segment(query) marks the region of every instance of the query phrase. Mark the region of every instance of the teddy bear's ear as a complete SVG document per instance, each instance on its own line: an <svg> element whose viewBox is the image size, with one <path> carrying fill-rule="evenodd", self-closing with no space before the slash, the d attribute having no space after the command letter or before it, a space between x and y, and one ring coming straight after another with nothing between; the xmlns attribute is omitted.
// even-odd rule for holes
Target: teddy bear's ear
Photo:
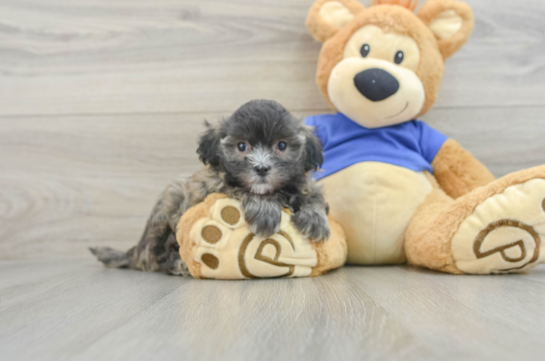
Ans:
<svg viewBox="0 0 545 361"><path fill-rule="evenodd" d="M419 11L417 16L431 29L438 41L440 51L445 59L449 58L465 44L471 34L474 24L473 12L470 6L463 2L455 0L428 0Z"/></svg>
<svg viewBox="0 0 545 361"><path fill-rule="evenodd" d="M311 7L306 21L306 25L313 37L318 41L323 42L331 37L340 29L347 25L354 17L358 13L366 8L356 0L317 0Z"/></svg>

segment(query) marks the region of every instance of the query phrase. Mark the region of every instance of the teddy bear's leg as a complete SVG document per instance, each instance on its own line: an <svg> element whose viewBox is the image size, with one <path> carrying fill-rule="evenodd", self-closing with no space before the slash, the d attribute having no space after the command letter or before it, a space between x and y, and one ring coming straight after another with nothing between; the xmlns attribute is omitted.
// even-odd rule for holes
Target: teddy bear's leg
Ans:
<svg viewBox="0 0 545 361"><path fill-rule="evenodd" d="M406 233L405 248L408 260L411 264L445 272L479 274L520 272L534 267L545 259L545 245L541 243L545 236L545 165L510 174L485 186L478 188L455 200L437 187L427 196L425 202L419 207Z"/></svg>

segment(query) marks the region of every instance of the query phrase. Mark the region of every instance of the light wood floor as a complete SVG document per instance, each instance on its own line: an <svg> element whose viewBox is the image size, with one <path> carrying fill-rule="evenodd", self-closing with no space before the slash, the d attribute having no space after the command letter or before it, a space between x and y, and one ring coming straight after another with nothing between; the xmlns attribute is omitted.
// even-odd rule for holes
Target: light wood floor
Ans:
<svg viewBox="0 0 545 361"><path fill-rule="evenodd" d="M261 280L257 282L197 280L126 270L109 270L88 259L55 261L0 261L0 356L4 360L247 360L542 360L545 341L545 267L541 266L526 275L492 276L455 276L403 267L347 267L318 278Z"/></svg>
<svg viewBox="0 0 545 361"><path fill-rule="evenodd" d="M125 249L137 242L155 199L171 177L189 175L200 167L194 149L204 118L213 121L253 98L275 99L300 116L330 111L313 83L320 45L307 33L303 23L312 0L0 0L0 360L90 360L211 359L352 360L542 359L545 352L545 267L540 267L525 275L493 277L457 277L404 267L345 268L322 278L241 282L198 281L136 272L104 269L90 257L86 247L102 245ZM423 120L464 145L498 176L545 163L545 2L541 0L466 0L475 9L476 29L468 44L448 62L439 101Z"/></svg>

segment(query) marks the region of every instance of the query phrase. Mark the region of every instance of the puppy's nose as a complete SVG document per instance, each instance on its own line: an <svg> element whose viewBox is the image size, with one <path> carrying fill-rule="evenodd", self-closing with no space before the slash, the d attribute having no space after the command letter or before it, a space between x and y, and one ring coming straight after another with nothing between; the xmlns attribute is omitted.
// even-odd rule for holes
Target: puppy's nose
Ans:
<svg viewBox="0 0 545 361"><path fill-rule="evenodd" d="M254 168L258 175L263 176L267 175L267 174L271 168L269 166L265 166L261 165L262 166L257 166Z"/></svg>
<svg viewBox="0 0 545 361"><path fill-rule="evenodd" d="M368 99L374 102L384 100L396 93L399 89L399 83L396 78L386 71L378 68L372 68L358 73L354 78L354 83L359 92Z"/></svg>

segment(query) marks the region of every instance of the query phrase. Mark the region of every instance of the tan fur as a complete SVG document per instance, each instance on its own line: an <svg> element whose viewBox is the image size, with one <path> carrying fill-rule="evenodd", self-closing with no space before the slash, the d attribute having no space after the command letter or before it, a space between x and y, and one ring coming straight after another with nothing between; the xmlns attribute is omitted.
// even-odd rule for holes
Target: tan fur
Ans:
<svg viewBox="0 0 545 361"><path fill-rule="evenodd" d="M456 0L428 0L418 12L418 17L421 18L424 23L429 26L432 21L437 17L437 15L447 10L453 10L463 19L462 27L452 38L446 39L438 39L438 46L445 60L447 59L459 50L467 41L474 27L474 18L472 10L467 4Z"/></svg>
<svg viewBox="0 0 545 361"><path fill-rule="evenodd" d="M408 9L412 11L414 11L418 4L418 0L371 0L371 5L378 5L383 4L396 5L407 8Z"/></svg>
<svg viewBox="0 0 545 361"><path fill-rule="evenodd" d="M407 231L405 241L405 249L409 263L414 265L451 273L459 274L464 273L456 268L451 248L451 240L463 220L474 211L477 206L490 197L503 192L507 187L523 183L536 178L545 179L545 165L510 174L487 185L473 190L455 200L448 196L442 189L435 189L427 196L425 201L418 209Z"/></svg>
<svg viewBox="0 0 545 361"><path fill-rule="evenodd" d="M444 144L436 156L432 163L435 178L446 194L455 199L469 192L478 187L486 185L495 180L495 178L490 171L469 152L463 148L459 143L449 138Z"/></svg>
<svg viewBox="0 0 545 361"><path fill-rule="evenodd" d="M410 11L412 0L376 0L370 8L358 12L355 17L340 30L328 28L315 19L323 0L318 0L311 11L307 24L313 34L319 34L319 40L324 42L318 62L316 80L319 90L332 108L337 111L328 94L328 84L330 75L337 64L342 61L344 48L354 33L363 27L369 25L377 26L385 33L393 33L411 37L417 44L420 54L420 61L415 72L422 83L425 93L425 102L417 117L426 113L436 101L444 73L444 61L451 56L463 46L471 34L474 24L473 12L467 4L456 0L428 0L416 15ZM435 175L425 174L433 188L418 208L405 234L405 251L409 262L415 265L452 273L462 273L455 265L451 242L462 222L475 211L476 207L491 197L504 192L507 187L524 183L536 178L545 178L545 166L530 169L511 174L498 180L476 159L453 140L447 140L438 153L432 163ZM342 184L342 176L337 176ZM544 200L538 198L539 205ZM364 179L363 175L356 180Z"/></svg>
<svg viewBox="0 0 545 361"><path fill-rule="evenodd" d="M355 15L364 10L365 8L361 3L356 0L317 0L312 6L306 20L306 25L313 38L319 42L323 42L332 37L339 29L326 21L320 16L320 10L324 4L333 1L341 3L345 6Z"/></svg>
<svg viewBox="0 0 545 361"><path fill-rule="evenodd" d="M408 262L413 265L451 273L461 273L454 265L448 234L453 234L456 230L457 225L455 217L447 224L443 212L454 200L447 195L442 189L436 188L427 196L424 202L417 210L406 232L405 239L405 250Z"/></svg>
<svg viewBox="0 0 545 361"><path fill-rule="evenodd" d="M316 82L321 93L332 108L336 110L329 98L327 86L332 69L343 59L343 51L346 44L354 32L366 25L374 25L380 27L387 33L395 33L412 37L418 45L421 53L421 59L416 74L421 80L424 86L426 99L419 116L427 112L436 101L444 73L444 61L437 44L437 40L427 26L408 10L402 7L394 5L377 5L359 13L351 23L339 31L331 38L325 42L321 50L317 69Z"/></svg>
<svg viewBox="0 0 545 361"><path fill-rule="evenodd" d="M410 36L417 42L421 53L421 60L416 73L424 85L426 100L418 116L425 114L436 101L444 73L444 60L451 56L463 46L471 34L474 24L473 12L467 4L454 0L430 0L425 3L416 16L409 10L402 6L385 4L373 6L368 9L358 8L355 1L347 0L341 1L357 16L346 26L340 30L323 21L319 15L319 10L324 3L332 0L319 0L312 6L307 19L307 26L312 35L319 41L325 41L319 57L316 79L317 84L320 91L332 109L337 110L330 100L327 90L327 85L330 74L335 65L343 59L343 51L344 47L354 32L366 25L376 25L385 31ZM440 13L447 10L454 10L463 20L462 29L450 39L437 39L428 26Z"/></svg>
<svg viewBox="0 0 545 361"><path fill-rule="evenodd" d="M347 254L347 244L345 240L346 239L344 231L340 225L335 221L331 215L328 218L332 237L327 242L314 242L311 244L313 249L318 253L318 261L317 265L313 267L312 272L309 276L318 276L326 273L335 268L341 267L346 262Z"/></svg>

